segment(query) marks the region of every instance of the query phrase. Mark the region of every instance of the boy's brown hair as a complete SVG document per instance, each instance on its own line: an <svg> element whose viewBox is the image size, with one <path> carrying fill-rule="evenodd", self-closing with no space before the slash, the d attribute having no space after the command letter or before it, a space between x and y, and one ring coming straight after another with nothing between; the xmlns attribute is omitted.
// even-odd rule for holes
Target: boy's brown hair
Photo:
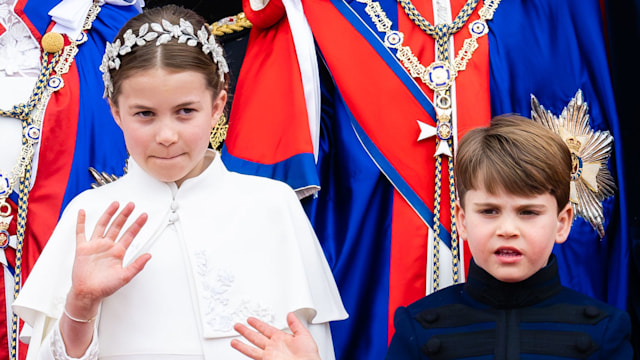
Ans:
<svg viewBox="0 0 640 360"><path fill-rule="evenodd" d="M491 194L495 194L501 190L514 195L527 197L549 193L555 197L559 212L568 204L569 199L572 164L572 156L567 146L559 136L542 125L525 117L513 114L495 116L488 127L476 128L464 135L459 143L454 170L460 204L464 209L464 197L467 191L482 188Z"/></svg>

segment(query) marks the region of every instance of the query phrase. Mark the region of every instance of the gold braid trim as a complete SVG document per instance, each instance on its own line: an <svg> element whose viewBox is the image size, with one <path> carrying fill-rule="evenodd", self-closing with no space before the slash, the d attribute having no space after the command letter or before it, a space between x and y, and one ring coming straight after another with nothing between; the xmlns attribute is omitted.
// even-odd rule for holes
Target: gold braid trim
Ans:
<svg viewBox="0 0 640 360"><path fill-rule="evenodd" d="M209 26L210 32L215 36L225 36L223 35L239 32L243 30L251 28L252 26L251 22L245 16L244 11L236 15L227 17L217 21Z"/></svg>

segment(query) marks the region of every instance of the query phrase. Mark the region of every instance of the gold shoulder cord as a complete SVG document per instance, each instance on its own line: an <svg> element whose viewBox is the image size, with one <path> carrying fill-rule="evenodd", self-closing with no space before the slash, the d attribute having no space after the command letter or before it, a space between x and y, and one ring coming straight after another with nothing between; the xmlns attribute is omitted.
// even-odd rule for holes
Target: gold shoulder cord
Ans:
<svg viewBox="0 0 640 360"><path fill-rule="evenodd" d="M214 36L221 37L225 35L236 33L252 27L251 23L246 17L243 11L236 15L223 18L209 25L210 31Z"/></svg>

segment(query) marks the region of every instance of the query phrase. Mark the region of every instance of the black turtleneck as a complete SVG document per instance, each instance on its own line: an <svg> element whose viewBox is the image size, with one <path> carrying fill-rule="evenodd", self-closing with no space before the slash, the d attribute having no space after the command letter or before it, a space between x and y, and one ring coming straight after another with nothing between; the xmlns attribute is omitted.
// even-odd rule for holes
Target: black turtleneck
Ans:
<svg viewBox="0 0 640 360"><path fill-rule="evenodd" d="M526 280L512 283L505 282L498 280L486 271L478 266L472 259L469 269L468 278L464 286L465 290L472 298L491 307L500 309L526 307L539 303L559 293L562 288L558 274L558 268L555 256L551 255L549 259L548 264Z"/></svg>

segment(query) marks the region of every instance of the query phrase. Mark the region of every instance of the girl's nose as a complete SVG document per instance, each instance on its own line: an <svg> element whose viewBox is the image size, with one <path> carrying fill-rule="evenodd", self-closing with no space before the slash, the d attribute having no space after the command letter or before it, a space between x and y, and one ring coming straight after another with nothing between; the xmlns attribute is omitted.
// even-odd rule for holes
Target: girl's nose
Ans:
<svg viewBox="0 0 640 360"><path fill-rule="evenodd" d="M162 125L158 131L156 137L156 142L165 146L173 145L178 139L178 133L172 126Z"/></svg>

